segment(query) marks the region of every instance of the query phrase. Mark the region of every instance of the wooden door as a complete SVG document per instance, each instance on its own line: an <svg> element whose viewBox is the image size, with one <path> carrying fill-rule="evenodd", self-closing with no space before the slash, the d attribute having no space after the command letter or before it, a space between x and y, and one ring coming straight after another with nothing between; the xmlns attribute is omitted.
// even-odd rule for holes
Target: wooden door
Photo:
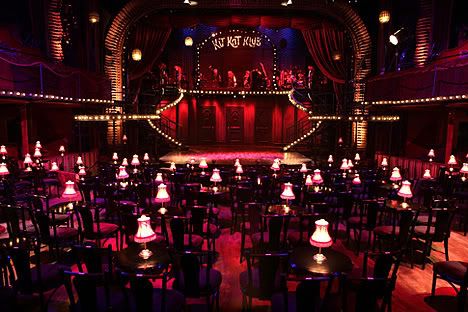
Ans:
<svg viewBox="0 0 468 312"><path fill-rule="evenodd" d="M213 106L200 107L199 112L198 123L199 127L198 136L198 140L199 144L212 144L216 143L216 135L215 128L216 122L215 107Z"/></svg>
<svg viewBox="0 0 468 312"><path fill-rule="evenodd" d="M255 144L271 144L272 140L272 108L256 108L255 115Z"/></svg>
<svg viewBox="0 0 468 312"><path fill-rule="evenodd" d="M226 143L235 144L242 144L244 135L244 111L243 107L231 107L227 106L226 109L226 125L227 129L226 134Z"/></svg>

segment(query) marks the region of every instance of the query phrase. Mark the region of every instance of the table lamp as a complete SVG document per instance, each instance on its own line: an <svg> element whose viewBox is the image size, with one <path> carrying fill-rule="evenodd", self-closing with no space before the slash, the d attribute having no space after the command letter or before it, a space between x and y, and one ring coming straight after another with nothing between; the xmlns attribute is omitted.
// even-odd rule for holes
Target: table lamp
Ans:
<svg viewBox="0 0 468 312"><path fill-rule="evenodd" d="M204 169L208 168L208 165L206 161L206 158L201 158L199 165L199 169L200 167L202 170L201 175L205 175L205 173Z"/></svg>
<svg viewBox="0 0 468 312"><path fill-rule="evenodd" d="M119 167L119 171L117 175L117 179L122 180L126 179L130 176L129 175L126 171L126 167L122 165L122 166Z"/></svg>
<svg viewBox="0 0 468 312"><path fill-rule="evenodd" d="M6 164L4 163L0 163L0 176L4 177L5 176L9 174L9 171Z"/></svg>
<svg viewBox="0 0 468 312"><path fill-rule="evenodd" d="M280 170L280 165L278 160L276 159L275 159L271 167L272 170L274 171L273 176L275 179L277 175L277 173L276 172Z"/></svg>
<svg viewBox="0 0 468 312"><path fill-rule="evenodd" d="M84 166L80 166L78 174L80 177L80 179L84 179L82 178L86 175L86 171Z"/></svg>
<svg viewBox="0 0 468 312"><path fill-rule="evenodd" d="M308 171L307 167L305 163L302 163L301 167L299 171L302 173L307 173Z"/></svg>
<svg viewBox="0 0 468 312"><path fill-rule="evenodd" d="M426 180L431 179L432 179L431 172L430 174L430 169L425 169L425 171L423 175L423 179L428 179Z"/></svg>
<svg viewBox="0 0 468 312"><path fill-rule="evenodd" d="M385 156L382 160L381 164L382 170L386 170L386 169L388 165L388 161L386 157Z"/></svg>
<svg viewBox="0 0 468 312"><path fill-rule="evenodd" d="M242 165L239 164L236 168L236 172L238 176L238 180L241 180L241 175L243 172L243 170Z"/></svg>
<svg viewBox="0 0 468 312"><path fill-rule="evenodd" d="M56 162L52 162L52 163L50 171L54 172L59 170L59 168Z"/></svg>
<svg viewBox="0 0 468 312"><path fill-rule="evenodd" d="M328 160L327 159L329 166L330 167L331 167L333 163L334 162L333 157L332 155L329 155Z"/></svg>
<svg viewBox="0 0 468 312"><path fill-rule="evenodd" d="M468 175L468 163L463 163L463 165L461 169L460 170L460 174L462 175L461 179L464 183L465 182L467 178L466 179L466 175Z"/></svg>
<svg viewBox="0 0 468 312"><path fill-rule="evenodd" d="M149 162L150 158L148 153L144 153L143 161L147 163Z"/></svg>
<svg viewBox="0 0 468 312"><path fill-rule="evenodd" d="M62 192L62 197L69 197L77 195L74 187L74 182L69 180L65 183L65 189L63 193Z"/></svg>
<svg viewBox="0 0 468 312"><path fill-rule="evenodd" d="M42 156L42 155L39 148L35 148L35 153L34 151L33 157L37 158L41 158Z"/></svg>
<svg viewBox="0 0 468 312"><path fill-rule="evenodd" d="M29 153L28 152L25 156L24 160L25 170L27 171L31 171L31 167L30 167L33 162Z"/></svg>
<svg viewBox="0 0 468 312"><path fill-rule="evenodd" d="M63 158L65 152L65 148L64 145L61 145L59 148L59 152Z"/></svg>
<svg viewBox="0 0 468 312"><path fill-rule="evenodd" d="M413 195L411 189L411 183L408 181L406 180L402 182L402 186L401 187L397 193L399 196L404 198L404 201L401 206L405 209L409 206L406 202L406 198L411 198Z"/></svg>
<svg viewBox="0 0 468 312"><path fill-rule="evenodd" d="M157 173L155 180L156 183L157 181L158 185L159 185L159 184L164 182L163 180L162 173Z"/></svg>
<svg viewBox="0 0 468 312"><path fill-rule="evenodd" d="M354 161L355 159L356 166L358 164L361 159L359 153L356 153L355 156Z"/></svg>
<svg viewBox="0 0 468 312"><path fill-rule="evenodd" d="M165 208L164 207L164 203L170 201L170 197L166 189L166 185L163 183L161 183L158 187L158 191L155 200L156 203L160 203L162 204L161 209Z"/></svg>
<svg viewBox="0 0 468 312"><path fill-rule="evenodd" d="M454 170L453 166L456 166L457 165L457 161L454 155L451 155L449 158L447 165L448 164L449 166L449 170L451 174Z"/></svg>
<svg viewBox="0 0 468 312"><path fill-rule="evenodd" d="M5 146L6 145L1 145L0 148L0 154L4 156L7 155L7 150Z"/></svg>
<svg viewBox="0 0 468 312"><path fill-rule="evenodd" d="M114 165L116 165L118 160L119 159L118 154L117 152L114 152L112 158L112 159L114 163Z"/></svg>
<svg viewBox="0 0 468 312"><path fill-rule="evenodd" d="M352 184L355 185L359 185L361 184L361 180L360 179L359 174L356 173L354 179L352 180Z"/></svg>
<svg viewBox="0 0 468 312"><path fill-rule="evenodd" d="M169 169L175 172L177 168L175 162L171 162L170 167Z"/></svg>
<svg viewBox="0 0 468 312"><path fill-rule="evenodd" d="M289 181L288 183L284 183L284 187L283 191L280 196L281 198L286 200L286 205L289 206L289 200L293 200L296 198L292 189L292 185Z"/></svg>
<svg viewBox="0 0 468 312"><path fill-rule="evenodd" d="M395 167L394 167L392 171L392 173L390 179L393 182L397 182L402 180L401 174L400 173L399 168Z"/></svg>
<svg viewBox="0 0 468 312"><path fill-rule="evenodd" d="M351 170L354 166L352 161L350 158L348 161L348 165L347 163L349 171L351 172Z"/></svg>
<svg viewBox="0 0 468 312"><path fill-rule="evenodd" d="M142 243L144 244L144 248L139 254L139 255L142 259L147 260L150 256L151 258L152 252L148 249L147 248L146 243L152 241L156 239L156 235L152 228L151 227L151 222L150 218L145 215L142 215L141 217L137 219L138 223L138 229L136 234L134 237L134 241L137 243Z"/></svg>
<svg viewBox="0 0 468 312"><path fill-rule="evenodd" d="M42 149L42 145L41 145L40 141L36 141L35 148L40 149Z"/></svg>
<svg viewBox="0 0 468 312"><path fill-rule="evenodd" d="M217 181L218 182L222 182L222 179L219 172L220 172L219 169L214 168L213 171L211 178L210 176L210 181L213 182L214 182L215 186L213 187L213 191L216 193L218 190L216 186Z"/></svg>
<svg viewBox="0 0 468 312"><path fill-rule="evenodd" d="M430 150L427 156L429 157L429 162L432 162L433 160L434 157L435 159L435 154L434 149L430 149Z"/></svg>
<svg viewBox="0 0 468 312"><path fill-rule="evenodd" d="M133 157L131 163L132 166L136 166L135 167L140 165L140 160L139 162L138 155L137 154L133 155Z"/></svg>
<svg viewBox="0 0 468 312"><path fill-rule="evenodd" d="M127 166L129 165L128 162L127 158L123 158L122 164L121 165L126 167Z"/></svg>
<svg viewBox="0 0 468 312"><path fill-rule="evenodd" d="M343 176L345 179L346 175L346 171L350 168L348 166L348 162L346 158L344 158L343 160L342 158L342 163L340 167L340 170L343 170Z"/></svg>
<svg viewBox="0 0 468 312"><path fill-rule="evenodd" d="M238 167L239 166L241 165L239 159L236 159L235 162L234 166Z"/></svg>
<svg viewBox="0 0 468 312"><path fill-rule="evenodd" d="M312 178L311 175L307 175L306 177L305 184L307 186L312 186L313 184Z"/></svg>
<svg viewBox="0 0 468 312"><path fill-rule="evenodd" d="M316 228L309 241L311 245L319 248L319 252L312 257L316 262L320 264L326 261L326 257L321 252L322 248L330 247L332 244L332 240L328 232L328 223L325 219L320 219L315 222Z"/></svg>

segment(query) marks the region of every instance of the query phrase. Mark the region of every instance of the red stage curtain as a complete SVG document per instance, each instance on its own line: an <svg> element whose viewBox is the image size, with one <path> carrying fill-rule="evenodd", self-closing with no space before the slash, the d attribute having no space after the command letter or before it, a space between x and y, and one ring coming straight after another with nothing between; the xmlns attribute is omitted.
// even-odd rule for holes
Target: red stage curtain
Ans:
<svg viewBox="0 0 468 312"><path fill-rule="evenodd" d="M345 70L344 61L337 61L333 60L333 56L334 52L339 52L343 57L344 47L344 37L343 32L327 25L325 25L321 28L312 30L308 29L302 29L303 36L309 51L315 63L323 74L329 79L336 83L344 84Z"/></svg>
<svg viewBox="0 0 468 312"><path fill-rule="evenodd" d="M141 78L152 69L155 63L160 56L164 49L171 32L171 28L155 28L154 25L139 25L132 37L130 48L130 54L133 49L137 48L142 51L142 60L138 62L131 61L129 67L130 79L133 80Z"/></svg>

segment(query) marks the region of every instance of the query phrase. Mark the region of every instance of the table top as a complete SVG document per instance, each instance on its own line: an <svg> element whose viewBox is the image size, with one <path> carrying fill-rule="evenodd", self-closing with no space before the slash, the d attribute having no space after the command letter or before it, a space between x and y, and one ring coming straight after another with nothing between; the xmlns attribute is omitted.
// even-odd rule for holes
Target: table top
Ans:
<svg viewBox="0 0 468 312"><path fill-rule="evenodd" d="M67 201L59 203L50 206L49 209L50 210L54 210L56 214L57 213L66 213L73 210L75 206L82 205L83 202L79 201Z"/></svg>
<svg viewBox="0 0 468 312"><path fill-rule="evenodd" d="M160 244L151 242L152 243L147 243L147 248L153 253L146 261L139 256L140 251L144 248L143 244L132 244L128 247L116 253L117 266L122 269L131 272L145 272L160 273L169 266L171 259L168 251L166 247Z"/></svg>
<svg viewBox="0 0 468 312"><path fill-rule="evenodd" d="M294 207L289 206L285 205L270 205L267 209L266 213L268 214L281 215L295 215L297 211Z"/></svg>
<svg viewBox="0 0 468 312"><path fill-rule="evenodd" d="M326 255L326 260L319 264L312 257L318 252L318 248L310 246L301 246L294 249L290 257L289 263L293 273L300 275L316 274L320 275L322 274L347 273L353 269L353 264L350 258L346 255L330 248L322 248L322 254Z"/></svg>

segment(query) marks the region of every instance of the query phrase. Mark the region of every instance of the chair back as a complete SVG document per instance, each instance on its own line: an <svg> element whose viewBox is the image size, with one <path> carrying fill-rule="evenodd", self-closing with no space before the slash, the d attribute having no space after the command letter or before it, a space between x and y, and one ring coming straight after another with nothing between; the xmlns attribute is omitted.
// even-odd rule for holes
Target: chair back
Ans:
<svg viewBox="0 0 468 312"><path fill-rule="evenodd" d="M364 255L363 264L363 268L362 277L365 278L369 277L368 274L368 260L369 256L374 257L374 265L373 272L371 277L377 279L386 279L388 283L385 283L382 288L379 289L382 296L388 291L392 291L395 287L396 283L397 275L401 261L401 251L387 252L377 252L373 253L367 252Z"/></svg>
<svg viewBox="0 0 468 312"><path fill-rule="evenodd" d="M399 213L399 226L398 243L400 247L404 249L407 248L409 241L411 237L412 228L414 224L415 220L415 215L414 211L410 210L404 210L400 212Z"/></svg>
<svg viewBox="0 0 468 312"><path fill-rule="evenodd" d="M206 276L203 278L204 282L204 286L211 285L210 279L211 275L211 271L214 255L213 251L185 251L183 252L176 252L175 256L174 267L176 281L180 284L183 278L183 289L180 289L186 297L200 297L206 289L203 289L200 284L200 275L203 271ZM205 266L205 270L201 270L203 266Z"/></svg>
<svg viewBox="0 0 468 312"><path fill-rule="evenodd" d="M84 267L85 265L87 273L109 273L109 274L113 272L113 263L112 258L113 254L111 244L106 248L99 248L89 245L73 245L72 248L73 255L78 267L79 272L85 272Z"/></svg>
<svg viewBox="0 0 468 312"><path fill-rule="evenodd" d="M378 304L380 297L381 299L380 289L384 288L387 281L387 279L383 278L373 278L370 277L366 278L360 278L359 284L356 295L355 311L360 311L373 312L382 311Z"/></svg>
<svg viewBox="0 0 468 312"><path fill-rule="evenodd" d="M296 288L296 312L317 312L327 310L326 305L330 296L332 288L333 280L335 276L331 275L332 276L301 277L290 279L288 279L294 282L299 282ZM322 285L326 283L326 286L324 295L322 300L321 293ZM284 296L285 300L288 300L287 292L284 292ZM287 307L287 304L284 305Z"/></svg>
<svg viewBox="0 0 468 312"><path fill-rule="evenodd" d="M91 237L94 233L94 226L93 217L91 209L87 206L83 205L78 208L77 209L82 222L84 234L87 237Z"/></svg>
<svg viewBox="0 0 468 312"><path fill-rule="evenodd" d="M178 251L183 251L185 246L184 245L184 238L185 234L187 231L189 220L187 217L176 216L172 218L169 221L172 238L173 248ZM189 236L189 245L191 245L192 241L191 237L191 233L190 230L188 234ZM170 237L167 233L166 237Z"/></svg>
<svg viewBox="0 0 468 312"><path fill-rule="evenodd" d="M190 209L191 213L191 217L190 224L191 222L192 233L202 236L204 235L203 226L204 228L204 223L207 218L207 213L208 207L206 206L192 206Z"/></svg>

